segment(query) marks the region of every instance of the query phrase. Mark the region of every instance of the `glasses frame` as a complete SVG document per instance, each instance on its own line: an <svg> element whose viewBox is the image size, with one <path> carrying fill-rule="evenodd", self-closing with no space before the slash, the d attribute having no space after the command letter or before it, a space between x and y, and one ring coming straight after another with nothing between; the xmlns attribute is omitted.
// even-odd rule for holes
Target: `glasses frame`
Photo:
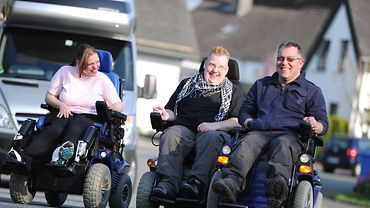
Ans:
<svg viewBox="0 0 370 208"><path fill-rule="evenodd" d="M302 60L302 58L300 57L295 57L287 56L289 57L278 56L277 59L278 62L284 62L282 61L287 60L287 62L291 63L295 61L296 60Z"/></svg>

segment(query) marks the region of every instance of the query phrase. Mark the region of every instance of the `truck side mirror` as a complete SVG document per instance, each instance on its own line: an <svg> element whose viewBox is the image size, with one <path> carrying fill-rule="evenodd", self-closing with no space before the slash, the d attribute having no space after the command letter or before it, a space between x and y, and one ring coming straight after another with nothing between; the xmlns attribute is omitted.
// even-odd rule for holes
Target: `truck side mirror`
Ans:
<svg viewBox="0 0 370 208"><path fill-rule="evenodd" d="M138 90L139 94L138 97L142 98L151 99L156 97L157 93L156 89L157 85L157 81L155 76L153 75L147 75L149 74L145 75L144 85L141 89L140 86Z"/></svg>

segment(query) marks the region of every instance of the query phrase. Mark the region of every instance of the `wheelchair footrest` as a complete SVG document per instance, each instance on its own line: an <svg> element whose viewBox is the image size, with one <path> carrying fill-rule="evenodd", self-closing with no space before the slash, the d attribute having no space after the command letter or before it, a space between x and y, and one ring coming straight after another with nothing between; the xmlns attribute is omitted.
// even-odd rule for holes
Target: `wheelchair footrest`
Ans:
<svg viewBox="0 0 370 208"><path fill-rule="evenodd" d="M220 207L229 208L248 208L248 206L235 204L233 203L220 202L219 205Z"/></svg>
<svg viewBox="0 0 370 208"><path fill-rule="evenodd" d="M75 167L73 166L69 166L57 164L46 164L45 167L51 172L53 176L58 177L70 177L75 175L76 173Z"/></svg>
<svg viewBox="0 0 370 208"><path fill-rule="evenodd" d="M153 196L152 195L151 200L157 202L162 205L167 205L171 206L175 205L175 201L173 200L168 199L164 198L162 198Z"/></svg>
<svg viewBox="0 0 370 208"><path fill-rule="evenodd" d="M14 173L20 175L30 175L30 171L27 167L25 162L21 162L11 159L6 159L6 160L2 168L3 168L9 171L9 173Z"/></svg>

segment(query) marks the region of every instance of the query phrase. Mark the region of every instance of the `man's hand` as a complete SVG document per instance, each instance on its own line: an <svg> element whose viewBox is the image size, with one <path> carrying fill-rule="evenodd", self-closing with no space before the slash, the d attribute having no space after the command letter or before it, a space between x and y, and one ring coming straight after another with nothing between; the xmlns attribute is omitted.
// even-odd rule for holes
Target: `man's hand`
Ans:
<svg viewBox="0 0 370 208"><path fill-rule="evenodd" d="M310 116L308 117L304 117L303 120L309 123L310 123L312 129L314 133L319 134L323 131L323 126L320 122L316 121L316 119L314 117Z"/></svg>
<svg viewBox="0 0 370 208"><path fill-rule="evenodd" d="M170 116L168 112L167 112L163 106L156 106L158 107L153 107L153 112L157 112L160 113L162 120L166 121L168 120Z"/></svg>
<svg viewBox="0 0 370 208"><path fill-rule="evenodd" d="M218 128L218 122L210 123L212 122L204 122L200 124L199 124L197 128L197 131L200 132L204 132L214 130L218 130L219 126Z"/></svg>

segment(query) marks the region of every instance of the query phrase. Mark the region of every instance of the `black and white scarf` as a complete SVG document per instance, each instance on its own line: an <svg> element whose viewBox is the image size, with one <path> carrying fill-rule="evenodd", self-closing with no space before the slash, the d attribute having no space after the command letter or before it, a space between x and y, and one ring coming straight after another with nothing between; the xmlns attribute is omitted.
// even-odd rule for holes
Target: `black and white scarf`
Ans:
<svg viewBox="0 0 370 208"><path fill-rule="evenodd" d="M232 96L233 83L226 77L222 83L218 85L214 85L207 83L204 79L203 73L198 73L198 74L188 79L180 92L177 96L174 109L175 114L177 115L177 107L182 98L189 96L192 98L199 97L207 97L217 93L221 92L221 103L220 108L218 113L213 120L218 121L222 121L226 115L230 107Z"/></svg>

